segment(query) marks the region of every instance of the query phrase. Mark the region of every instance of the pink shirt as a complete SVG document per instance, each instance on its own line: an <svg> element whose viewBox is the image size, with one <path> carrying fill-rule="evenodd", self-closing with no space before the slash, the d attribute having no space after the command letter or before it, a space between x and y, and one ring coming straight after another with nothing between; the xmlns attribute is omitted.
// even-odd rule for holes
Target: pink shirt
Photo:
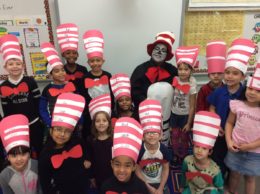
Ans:
<svg viewBox="0 0 260 194"><path fill-rule="evenodd" d="M260 108L258 107L251 107L247 105L242 101L238 100L231 100L230 103L230 108L233 113L236 114L236 121L232 134L232 138L235 143L239 145L239 144L248 143L252 142L260 138ZM251 152L260 153L260 147L249 151Z"/></svg>

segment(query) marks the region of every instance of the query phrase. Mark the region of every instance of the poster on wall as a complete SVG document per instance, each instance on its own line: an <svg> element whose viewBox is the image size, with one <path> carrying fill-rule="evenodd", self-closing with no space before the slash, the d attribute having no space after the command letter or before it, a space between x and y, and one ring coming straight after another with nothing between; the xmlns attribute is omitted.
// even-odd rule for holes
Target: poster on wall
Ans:
<svg viewBox="0 0 260 194"><path fill-rule="evenodd" d="M33 71L33 75L34 75L36 80L43 80L47 79L47 68L46 66L47 60L42 52L33 52L31 53L30 54L31 62Z"/></svg>
<svg viewBox="0 0 260 194"><path fill-rule="evenodd" d="M38 28L24 28L24 33L26 45L27 48L38 47L40 47L39 32Z"/></svg>

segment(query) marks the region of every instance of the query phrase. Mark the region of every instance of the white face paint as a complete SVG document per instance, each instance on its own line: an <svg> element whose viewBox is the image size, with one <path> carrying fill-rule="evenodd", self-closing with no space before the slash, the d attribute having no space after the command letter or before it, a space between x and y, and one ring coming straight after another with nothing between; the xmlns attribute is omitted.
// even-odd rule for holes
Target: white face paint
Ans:
<svg viewBox="0 0 260 194"><path fill-rule="evenodd" d="M167 53L167 46L164 44L158 43L160 44L156 44L152 52L152 55L151 56L154 61L159 63L164 61L166 59Z"/></svg>

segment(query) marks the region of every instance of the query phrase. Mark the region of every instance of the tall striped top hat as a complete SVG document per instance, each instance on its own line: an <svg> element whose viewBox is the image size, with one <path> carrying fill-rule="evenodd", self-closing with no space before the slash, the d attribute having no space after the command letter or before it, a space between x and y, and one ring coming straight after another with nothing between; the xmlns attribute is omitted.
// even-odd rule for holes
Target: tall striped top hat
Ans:
<svg viewBox="0 0 260 194"><path fill-rule="evenodd" d="M257 63L256 68L252 77L249 77L247 83L247 87L253 88L254 89L260 91L260 58L259 58Z"/></svg>
<svg viewBox="0 0 260 194"><path fill-rule="evenodd" d="M3 145L7 153L13 148L17 146L23 146L30 147L29 132L29 122L26 116L25 116L21 114L13 114L15 115L11 115L4 118L3 119L0 124L0 134Z"/></svg>
<svg viewBox="0 0 260 194"><path fill-rule="evenodd" d="M84 48L87 54L87 58L89 59L95 57L99 57L103 59L105 57L103 56L104 50L104 40L102 32L98 30L88 30L90 31L86 31L83 36L84 44Z"/></svg>
<svg viewBox="0 0 260 194"><path fill-rule="evenodd" d="M163 31L165 32L161 32L156 35L155 40L153 43L147 45L147 52L151 57L152 53L152 52L156 44L161 43L166 44L167 48L167 55L165 60L167 61L171 59L174 55L172 51L172 46L175 41L175 36L172 32L168 31Z"/></svg>
<svg viewBox="0 0 260 194"><path fill-rule="evenodd" d="M94 116L97 112L98 112L102 111L107 113L110 117L111 115L111 99L110 94L105 94L101 95L91 100L89 104L89 110L91 118L92 120Z"/></svg>
<svg viewBox="0 0 260 194"><path fill-rule="evenodd" d="M160 102L157 100L147 99L140 103L139 108L139 114L140 122L142 126L144 133L149 132L156 132L160 133L162 128L162 108Z"/></svg>
<svg viewBox="0 0 260 194"><path fill-rule="evenodd" d="M220 126L221 120L219 116L215 113L206 111L200 111L195 114L193 129L193 141L194 145L195 145L211 149L214 145L217 137L219 133Z"/></svg>
<svg viewBox="0 0 260 194"><path fill-rule="evenodd" d="M142 142L143 135L143 131L141 126L135 119L128 117L121 117L116 121L114 131L113 141L112 154L112 158L114 158L118 156L127 156L131 158L136 162L138 157Z"/></svg>
<svg viewBox="0 0 260 194"><path fill-rule="evenodd" d="M227 46L225 42L220 40L215 40L207 43L206 48L206 57L208 68L208 73L224 73L225 66L226 60L226 54Z"/></svg>
<svg viewBox="0 0 260 194"><path fill-rule="evenodd" d="M78 50L79 32L78 28L75 24L71 23L66 23L58 26L56 30L57 33L58 43L60 47L62 53L68 50L72 50L76 51Z"/></svg>
<svg viewBox="0 0 260 194"><path fill-rule="evenodd" d="M182 63L184 63L188 64L193 68L194 68L196 64L197 58L199 51L199 47L197 46L182 46L178 48L175 53L176 57L176 64L178 65Z"/></svg>
<svg viewBox="0 0 260 194"><path fill-rule="evenodd" d="M75 127L77 123L81 116L85 106L85 100L83 96L77 94L71 93L63 93L58 96L55 105L53 112L52 121L52 127L58 126L63 127L70 128L68 129L74 130Z"/></svg>
<svg viewBox="0 0 260 194"><path fill-rule="evenodd" d="M4 64L10 59L14 58L23 61L23 59L19 42L16 36L8 34L0 38L0 52L1 52L3 56Z"/></svg>
<svg viewBox="0 0 260 194"><path fill-rule="evenodd" d="M247 72L247 64L251 55L254 53L255 49L255 45L253 41L249 39L241 38L237 38L239 39L235 39L231 44L231 47L228 49L227 60L225 67L225 69L229 67L234 67L238 69L244 74Z"/></svg>
<svg viewBox="0 0 260 194"><path fill-rule="evenodd" d="M110 79L110 83L112 91L117 101L120 97L125 96L131 97L131 87L130 80L128 76L128 75L121 73L120 74L116 74L111 77Z"/></svg>
<svg viewBox="0 0 260 194"><path fill-rule="evenodd" d="M50 73L53 69L55 67L61 65L63 66L63 64L60 58L58 53L52 44L48 42L45 42L41 44L41 50L46 58L47 58L48 63L47 68L47 72Z"/></svg>

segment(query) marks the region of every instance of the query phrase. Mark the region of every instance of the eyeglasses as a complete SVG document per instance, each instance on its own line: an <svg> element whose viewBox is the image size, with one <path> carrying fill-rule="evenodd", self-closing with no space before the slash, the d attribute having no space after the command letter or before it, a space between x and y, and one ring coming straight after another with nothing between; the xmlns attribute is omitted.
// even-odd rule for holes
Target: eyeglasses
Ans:
<svg viewBox="0 0 260 194"><path fill-rule="evenodd" d="M54 131L61 135L63 134L67 136L70 136L72 133L73 132L68 129L64 129L60 127L54 127L53 130Z"/></svg>

